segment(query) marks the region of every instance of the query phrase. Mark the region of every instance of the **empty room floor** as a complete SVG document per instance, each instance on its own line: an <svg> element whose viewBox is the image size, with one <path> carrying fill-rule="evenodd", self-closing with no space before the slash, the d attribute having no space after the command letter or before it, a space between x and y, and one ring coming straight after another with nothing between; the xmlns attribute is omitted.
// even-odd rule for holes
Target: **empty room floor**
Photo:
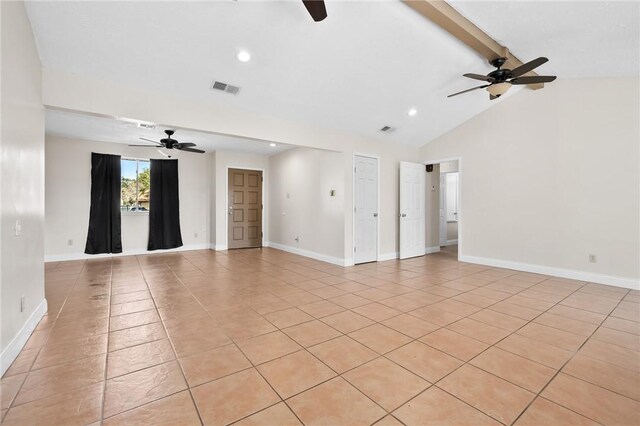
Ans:
<svg viewBox="0 0 640 426"><path fill-rule="evenodd" d="M201 424L289 425L298 424L350 425L437 424L499 425L588 424L631 425L640 423L640 295L637 291L463 263L443 254L343 268L270 249L224 252L202 251L46 264L46 293L50 310L2 380L2 415L4 425L53 424Z"/></svg>

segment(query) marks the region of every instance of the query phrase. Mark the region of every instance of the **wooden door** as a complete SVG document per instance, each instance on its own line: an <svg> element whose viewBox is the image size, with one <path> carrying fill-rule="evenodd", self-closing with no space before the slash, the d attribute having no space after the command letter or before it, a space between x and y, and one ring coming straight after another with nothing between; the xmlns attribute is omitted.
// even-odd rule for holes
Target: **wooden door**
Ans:
<svg viewBox="0 0 640 426"><path fill-rule="evenodd" d="M228 249L256 247L262 247L262 241L262 171L237 169L228 169Z"/></svg>

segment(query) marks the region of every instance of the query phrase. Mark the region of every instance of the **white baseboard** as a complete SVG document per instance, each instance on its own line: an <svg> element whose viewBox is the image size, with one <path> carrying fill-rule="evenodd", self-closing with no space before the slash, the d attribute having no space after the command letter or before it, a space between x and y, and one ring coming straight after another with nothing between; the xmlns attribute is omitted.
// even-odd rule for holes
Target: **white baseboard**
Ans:
<svg viewBox="0 0 640 426"><path fill-rule="evenodd" d="M385 261L397 259L399 255L398 252L392 252L390 253L380 254L378 260L379 261Z"/></svg>
<svg viewBox="0 0 640 426"><path fill-rule="evenodd" d="M378 261L386 261L396 259L400 258L399 257L399 252L390 252L392 253L381 254L379 257ZM440 251L440 246L435 246L431 247L425 247L425 250L424 255L428 254L435 253Z"/></svg>
<svg viewBox="0 0 640 426"><path fill-rule="evenodd" d="M497 259L463 255L459 255L459 261L497 267L522 271L577 280L626 288L640 290L640 280L629 278L601 274L575 270L539 265L516 262Z"/></svg>
<svg viewBox="0 0 640 426"><path fill-rule="evenodd" d="M212 250L219 251L223 251L228 250L228 245L226 244L217 244L213 243L210 245L210 249ZM262 247L269 247L269 243L268 241L264 241L262 244Z"/></svg>
<svg viewBox="0 0 640 426"><path fill-rule="evenodd" d="M455 239L451 240L447 240L445 244L444 245L444 246L457 245L458 243L458 239Z"/></svg>
<svg viewBox="0 0 640 426"><path fill-rule="evenodd" d="M16 335L2 352L0 355L0 377L4 375L4 374L17 357L40 321L47 311L47 300L43 299L41 303L37 307L29 317L23 326Z"/></svg>
<svg viewBox="0 0 640 426"><path fill-rule="evenodd" d="M149 251L145 249L135 249L123 251L123 253L109 253L92 255L83 253L72 253L56 255L45 255L45 262L91 259L115 257L137 255L156 254L160 253L175 252L197 250L204 250L212 248L210 244L206 243L207 244L201 244L187 245L173 249Z"/></svg>
<svg viewBox="0 0 640 426"><path fill-rule="evenodd" d="M269 241L267 246L277 249L317 260L341 266L348 266L348 260L319 253L294 247L281 244ZM351 260L351 265L353 265L353 260Z"/></svg>

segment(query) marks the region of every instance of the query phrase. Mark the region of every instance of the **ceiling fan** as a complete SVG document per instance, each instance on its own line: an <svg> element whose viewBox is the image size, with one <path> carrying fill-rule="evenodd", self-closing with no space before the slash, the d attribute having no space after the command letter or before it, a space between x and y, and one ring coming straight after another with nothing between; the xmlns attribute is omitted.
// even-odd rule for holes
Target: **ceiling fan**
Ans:
<svg viewBox="0 0 640 426"><path fill-rule="evenodd" d="M325 5L324 0L302 0L304 5L314 21L319 22L323 20L327 17L327 13Z"/></svg>
<svg viewBox="0 0 640 426"><path fill-rule="evenodd" d="M173 130L165 130L167 137L160 140L159 142L144 138L140 137L139 139L150 142L156 145L128 145L130 146L143 147L160 148L173 149L183 151L199 153L204 153L205 151L199 149L191 148L197 145L193 143L180 143L175 139L170 138L176 132Z"/></svg>
<svg viewBox="0 0 640 426"><path fill-rule="evenodd" d="M490 83L465 90L446 96L451 97L479 89L486 88L490 95L491 100L498 98L509 90L512 85L522 85L553 82L557 76L521 76L549 61L544 57L540 57L522 65L512 70L501 68L508 59L500 57L490 61L490 65L498 68L486 75L468 73L463 76L477 80L485 81Z"/></svg>

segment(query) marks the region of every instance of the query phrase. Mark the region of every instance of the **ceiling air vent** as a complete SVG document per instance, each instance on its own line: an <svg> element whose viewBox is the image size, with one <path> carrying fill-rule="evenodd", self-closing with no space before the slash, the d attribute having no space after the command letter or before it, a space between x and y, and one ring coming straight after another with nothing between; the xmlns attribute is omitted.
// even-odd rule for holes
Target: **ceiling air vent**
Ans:
<svg viewBox="0 0 640 426"><path fill-rule="evenodd" d="M394 131L396 129L390 126L386 125L380 129L381 132L390 133Z"/></svg>
<svg viewBox="0 0 640 426"><path fill-rule="evenodd" d="M222 91L233 95L237 95L240 91L240 87L235 86L225 83L218 81L214 81L211 87L212 90Z"/></svg>

